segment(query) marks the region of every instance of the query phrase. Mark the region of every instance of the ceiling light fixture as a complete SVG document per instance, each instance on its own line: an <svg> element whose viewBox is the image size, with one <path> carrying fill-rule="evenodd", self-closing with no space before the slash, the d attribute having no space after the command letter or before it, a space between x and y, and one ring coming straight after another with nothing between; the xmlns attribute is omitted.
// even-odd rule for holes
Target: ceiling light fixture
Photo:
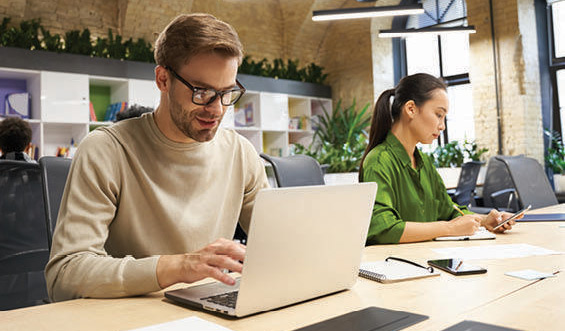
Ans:
<svg viewBox="0 0 565 331"><path fill-rule="evenodd" d="M429 35L450 34L459 34L463 33L467 34L476 33L476 30L474 26L460 26L456 27L434 27L415 29L399 29L383 30L379 31L379 38L391 38L406 37L425 34Z"/></svg>
<svg viewBox="0 0 565 331"><path fill-rule="evenodd" d="M327 10L317 10L313 11L312 20L317 21L337 20L344 19L369 18L374 17L394 16L411 15L415 15L424 13L424 10L421 4L415 5L389 6L371 7L351 8L347 8Z"/></svg>

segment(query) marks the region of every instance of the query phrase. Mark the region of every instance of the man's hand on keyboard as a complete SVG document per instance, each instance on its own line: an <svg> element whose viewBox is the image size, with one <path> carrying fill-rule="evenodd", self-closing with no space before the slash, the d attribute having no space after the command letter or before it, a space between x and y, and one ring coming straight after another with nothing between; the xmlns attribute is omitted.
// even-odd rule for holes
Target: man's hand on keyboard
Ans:
<svg viewBox="0 0 565 331"><path fill-rule="evenodd" d="M159 260L157 266L157 279L161 288L165 288L169 286L180 282L191 283L203 279L207 277L211 277L228 285L235 285L235 280L227 274L221 271L225 269L232 271L241 273L243 265L241 261L243 261L245 254L245 246L239 243L221 238L195 252L175 255L162 255Z"/></svg>

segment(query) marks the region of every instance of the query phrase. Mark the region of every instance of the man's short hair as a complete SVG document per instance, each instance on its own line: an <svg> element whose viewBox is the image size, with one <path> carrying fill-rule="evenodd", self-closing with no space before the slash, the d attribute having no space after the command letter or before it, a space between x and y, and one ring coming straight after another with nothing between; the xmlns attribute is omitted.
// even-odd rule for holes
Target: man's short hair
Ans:
<svg viewBox="0 0 565 331"><path fill-rule="evenodd" d="M185 14L177 16L160 34L155 43L154 57L157 64L163 66L168 66L176 70L182 65L187 63L194 55L205 53L213 53L222 55L228 57L236 57L240 64L243 56L243 48L237 33L233 27L211 15L210 14Z"/></svg>
<svg viewBox="0 0 565 331"><path fill-rule="evenodd" d="M11 152L24 152L31 141L32 137L32 130L29 124L25 121L18 117L8 117L0 121L0 148L4 155Z"/></svg>
<svg viewBox="0 0 565 331"><path fill-rule="evenodd" d="M121 121L126 119L138 117L145 113L149 112L153 112L154 110L153 108L142 106L137 104L133 104L124 111L122 112L118 112L116 115L116 122Z"/></svg>

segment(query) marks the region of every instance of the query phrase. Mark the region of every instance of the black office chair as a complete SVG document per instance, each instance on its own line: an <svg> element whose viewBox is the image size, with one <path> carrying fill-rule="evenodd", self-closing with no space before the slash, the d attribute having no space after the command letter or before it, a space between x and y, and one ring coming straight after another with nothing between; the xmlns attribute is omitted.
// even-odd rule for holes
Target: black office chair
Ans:
<svg viewBox="0 0 565 331"><path fill-rule="evenodd" d="M524 208L530 204L533 208L540 208L558 204L557 198L554 192L543 168L535 159L528 157L513 158L497 156L496 158L505 164L511 177L519 204L518 208Z"/></svg>
<svg viewBox="0 0 565 331"><path fill-rule="evenodd" d="M309 185L324 185L325 183L322 170L318 162L312 157L305 155L295 155L284 157L277 157L271 156L261 153L260 156L272 165L278 187L306 186Z"/></svg>
<svg viewBox="0 0 565 331"><path fill-rule="evenodd" d="M489 160L483 186L482 203L478 206L470 206L471 211L484 214L489 212L493 208L503 211L514 212L518 210L519 206L516 197L516 191L507 167L501 158L521 158L524 156L492 156Z"/></svg>
<svg viewBox="0 0 565 331"><path fill-rule="evenodd" d="M317 161L312 157L305 155L296 155L285 157L277 157L271 156L261 153L260 156L270 164L274 173L276 183L278 187L306 186L309 185L325 185L322 169ZM247 235L238 223L235 233L234 238L243 243L246 243Z"/></svg>
<svg viewBox="0 0 565 331"><path fill-rule="evenodd" d="M475 206L475 198L474 198L477 180L481 167L485 163L477 161L470 161L462 164L461 171L458 181L457 187L452 192L448 191L451 197L454 202L460 205L469 206Z"/></svg>
<svg viewBox="0 0 565 331"><path fill-rule="evenodd" d="M44 273L44 269L49 257L47 233L39 164L19 161L0 160L0 310L6 310L30 306L45 303L48 297Z"/></svg>
<svg viewBox="0 0 565 331"><path fill-rule="evenodd" d="M41 174L43 187L43 197L45 209L45 220L48 230L48 238L49 250L52 243L52 236L55 228L61 201L72 160L71 159L51 156L46 156L39 159L39 165L41 170Z"/></svg>

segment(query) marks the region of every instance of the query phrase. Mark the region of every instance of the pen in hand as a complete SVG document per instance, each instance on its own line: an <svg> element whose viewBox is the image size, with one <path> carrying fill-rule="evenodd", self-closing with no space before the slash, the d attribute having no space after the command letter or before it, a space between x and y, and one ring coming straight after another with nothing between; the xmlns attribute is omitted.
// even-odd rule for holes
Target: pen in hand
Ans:
<svg viewBox="0 0 565 331"><path fill-rule="evenodd" d="M459 208L458 207L456 204L453 204L453 208L458 211L461 215L461 216L465 216L465 215L461 209Z"/></svg>

